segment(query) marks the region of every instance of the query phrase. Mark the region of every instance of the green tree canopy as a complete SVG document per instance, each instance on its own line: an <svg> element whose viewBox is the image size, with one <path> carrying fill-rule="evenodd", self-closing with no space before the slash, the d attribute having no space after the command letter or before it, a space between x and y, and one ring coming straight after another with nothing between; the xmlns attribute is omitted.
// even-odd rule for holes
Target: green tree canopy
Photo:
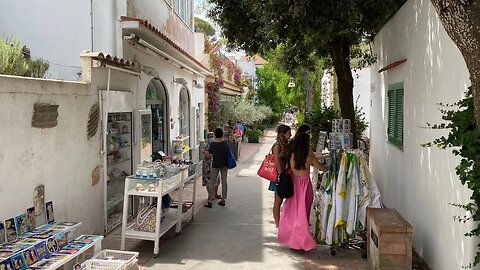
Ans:
<svg viewBox="0 0 480 270"><path fill-rule="evenodd" d="M194 19L194 25L196 29L197 32L200 32L205 34L206 36L211 37L215 35L215 30L212 25L208 22L200 18L196 17Z"/></svg>
<svg viewBox="0 0 480 270"><path fill-rule="evenodd" d="M222 33L227 39L230 46L243 49L252 54L274 48L279 44L284 44L287 52L285 63L291 70L300 66L312 69L316 64L316 60L326 56L330 56L338 79L338 90L342 117L352 120L352 129L355 129L353 89L353 80L350 63L351 47L373 36L401 6L406 0L364 0L360 1L352 0L323 1L313 0L268 0L264 1L250 0L233 1L229 0L210 0L209 14L222 28Z"/></svg>

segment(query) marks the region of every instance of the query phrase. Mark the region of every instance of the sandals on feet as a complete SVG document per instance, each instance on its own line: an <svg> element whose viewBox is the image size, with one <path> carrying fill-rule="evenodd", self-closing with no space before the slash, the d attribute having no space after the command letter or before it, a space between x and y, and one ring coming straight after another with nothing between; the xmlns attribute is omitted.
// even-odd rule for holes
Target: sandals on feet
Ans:
<svg viewBox="0 0 480 270"><path fill-rule="evenodd" d="M226 204L225 200L221 200L218 204L218 205L225 206Z"/></svg>
<svg viewBox="0 0 480 270"><path fill-rule="evenodd" d="M212 208L213 204L210 202L207 202L203 205L205 206L203 207Z"/></svg>

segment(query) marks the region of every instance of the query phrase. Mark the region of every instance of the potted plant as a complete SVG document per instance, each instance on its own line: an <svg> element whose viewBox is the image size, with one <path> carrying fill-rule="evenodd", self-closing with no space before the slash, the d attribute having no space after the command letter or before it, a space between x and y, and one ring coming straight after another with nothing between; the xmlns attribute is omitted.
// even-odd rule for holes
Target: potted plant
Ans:
<svg viewBox="0 0 480 270"><path fill-rule="evenodd" d="M259 141L259 137L263 135L263 132L261 130L253 129L247 129L247 132L246 130L245 134L248 138L248 142L251 143L258 143Z"/></svg>

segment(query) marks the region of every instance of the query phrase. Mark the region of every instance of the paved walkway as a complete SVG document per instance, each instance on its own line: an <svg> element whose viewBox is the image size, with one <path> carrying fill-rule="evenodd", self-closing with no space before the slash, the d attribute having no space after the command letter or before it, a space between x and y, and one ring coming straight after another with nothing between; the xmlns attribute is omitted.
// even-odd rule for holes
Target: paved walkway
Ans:
<svg viewBox="0 0 480 270"><path fill-rule="evenodd" d="M201 186L201 179L198 179L196 205L197 211L194 219L185 224L180 235L175 238L173 229L162 237L160 255L156 258L152 258L153 242L127 240L127 249L141 252L139 263L142 268L171 270L182 269L241 269L245 270L256 269L336 269L367 269L367 260L361 258L361 252L353 249L340 249L336 256L331 256L329 247L319 247L315 250L307 253L298 251L294 251L282 246L277 242L272 214L273 194L267 190L268 182L256 176L256 171L273 143L275 134L270 130L259 144L243 143L239 160L239 166L229 172L229 191L226 208L215 204L211 210L202 206L207 195L205 188ZM119 249L120 232L118 230L104 240L104 248ZM192 190L187 188L187 193Z"/></svg>

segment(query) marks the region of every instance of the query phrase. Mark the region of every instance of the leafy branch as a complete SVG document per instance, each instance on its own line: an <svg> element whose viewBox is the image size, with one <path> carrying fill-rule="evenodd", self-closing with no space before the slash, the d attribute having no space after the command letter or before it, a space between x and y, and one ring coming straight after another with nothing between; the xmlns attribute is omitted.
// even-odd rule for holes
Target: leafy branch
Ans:
<svg viewBox="0 0 480 270"><path fill-rule="evenodd" d="M472 192L469 203L463 204L450 204L464 210L469 214L465 215L452 217L455 221L462 222L472 221L476 222L476 226L472 231L463 234L468 237L476 237L480 236L480 210L479 212L480 199L480 133L475 121L474 114L474 105L471 87L466 92L465 98L454 104L449 106L458 106L458 109L442 109L442 119L447 122L436 125L426 124L433 129L450 129L449 134L421 145L425 147L437 146L442 149L453 147L452 153L457 156L461 157L460 163L456 167L456 172L462 184L468 187ZM478 244L474 262L462 267L469 268L476 266L480 261L480 244Z"/></svg>

